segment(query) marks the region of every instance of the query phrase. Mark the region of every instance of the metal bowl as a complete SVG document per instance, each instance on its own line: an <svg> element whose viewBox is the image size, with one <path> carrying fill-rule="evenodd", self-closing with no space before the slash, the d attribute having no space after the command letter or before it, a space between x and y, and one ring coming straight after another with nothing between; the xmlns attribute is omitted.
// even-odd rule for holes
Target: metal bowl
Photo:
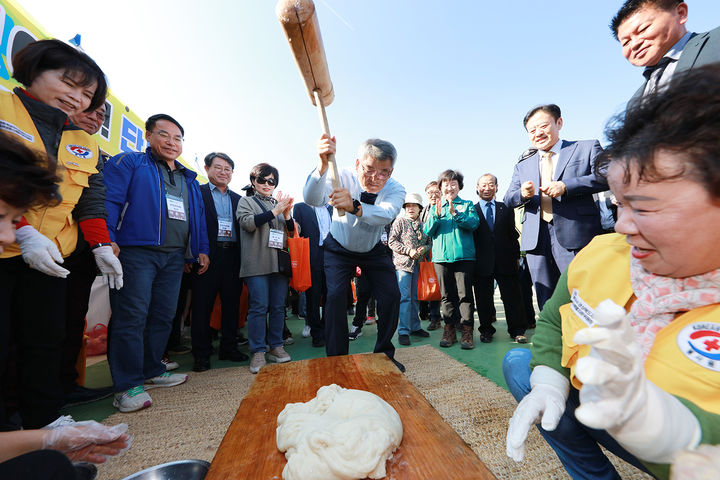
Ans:
<svg viewBox="0 0 720 480"><path fill-rule="evenodd" d="M204 480L210 466L209 462L202 460L180 460L151 467L126 477L122 480Z"/></svg>

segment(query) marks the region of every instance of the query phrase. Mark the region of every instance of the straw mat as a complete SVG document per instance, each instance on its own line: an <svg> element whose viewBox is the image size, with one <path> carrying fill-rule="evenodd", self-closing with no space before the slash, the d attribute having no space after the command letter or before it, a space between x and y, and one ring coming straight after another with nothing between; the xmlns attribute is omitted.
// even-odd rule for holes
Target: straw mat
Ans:
<svg viewBox="0 0 720 480"><path fill-rule="evenodd" d="M117 480L150 466L175 460L196 458L211 461L243 398L255 377L246 366L233 368L215 369L198 374L191 372L187 384L172 388L161 388L149 390L154 402L152 408L129 414L116 413L105 420L106 424L128 423L135 440L131 449L122 456L110 460L99 468L98 480ZM556 456L535 429L531 431L527 445L525 460L517 464L505 455L505 435L509 419L517 403L509 393L457 361L430 346L397 349L396 358L407 366L406 376L499 479L569 479ZM651 478L628 464L610 456L622 478L636 480Z"/></svg>

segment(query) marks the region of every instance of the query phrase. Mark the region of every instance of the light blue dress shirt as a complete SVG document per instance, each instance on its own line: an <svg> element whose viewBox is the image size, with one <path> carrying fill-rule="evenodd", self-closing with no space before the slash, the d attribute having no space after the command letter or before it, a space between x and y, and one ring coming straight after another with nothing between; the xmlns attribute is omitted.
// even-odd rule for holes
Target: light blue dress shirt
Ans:
<svg viewBox="0 0 720 480"><path fill-rule="evenodd" d="M481 206L481 211L487 222L487 204L490 204L493 215L493 226L497 217L496 214L496 207L494 199L490 201L480 200Z"/></svg>
<svg viewBox="0 0 720 480"><path fill-rule="evenodd" d="M235 229L231 198L227 188L225 193L222 193L218 187L209 182L209 186L213 200L218 219L227 220L231 222L232 233L231 237L218 236L217 241L220 242L233 242L237 241L237 233Z"/></svg>

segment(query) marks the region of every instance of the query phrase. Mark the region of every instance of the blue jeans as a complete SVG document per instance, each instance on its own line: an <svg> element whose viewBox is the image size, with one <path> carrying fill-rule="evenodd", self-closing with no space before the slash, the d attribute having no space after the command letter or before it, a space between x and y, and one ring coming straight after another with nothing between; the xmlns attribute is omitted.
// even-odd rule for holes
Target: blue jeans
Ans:
<svg viewBox="0 0 720 480"><path fill-rule="evenodd" d="M574 479L601 480L613 480L621 478L601 449L600 445L627 462L646 472L650 473L638 459L624 449L604 430L597 430L586 426L575 418L574 413L580 404L578 390L571 387L565 410L555 431L546 431L538 424L537 429L555 452L570 476ZM518 402L531 391L529 363L532 357L530 350L523 348L517 348L509 351L504 358L502 368L509 390Z"/></svg>
<svg viewBox="0 0 720 480"><path fill-rule="evenodd" d="M249 307L247 317L247 324L250 353L266 352L268 343L271 349L283 345L282 335L283 331L285 314L285 303L288 287L288 278L278 273L264 275L244 277L248 290ZM269 312L269 327L266 327L266 319Z"/></svg>
<svg viewBox="0 0 720 480"><path fill-rule="evenodd" d="M116 393L143 384L145 380L165 373L166 369L161 359L166 347L176 309L184 265L184 250L180 249L171 253L165 253L142 247L122 247L119 257L122 265L124 285L120 290L110 289L110 299L112 314L109 326L108 349L108 361Z"/></svg>
<svg viewBox="0 0 720 480"><path fill-rule="evenodd" d="M400 303L398 330L398 335L407 335L411 332L421 329L421 326L418 314L418 305L417 294L419 271L419 265L416 263L413 273L399 270L396 271L401 296Z"/></svg>

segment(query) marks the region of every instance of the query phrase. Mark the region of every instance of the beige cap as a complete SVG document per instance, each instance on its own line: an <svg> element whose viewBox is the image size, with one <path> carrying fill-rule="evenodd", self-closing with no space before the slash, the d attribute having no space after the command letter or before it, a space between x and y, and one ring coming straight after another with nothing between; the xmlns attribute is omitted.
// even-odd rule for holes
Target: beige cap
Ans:
<svg viewBox="0 0 720 480"><path fill-rule="evenodd" d="M423 205L422 198L420 194L416 193L407 193L405 199L403 206L406 204L411 203L418 204L421 208Z"/></svg>

